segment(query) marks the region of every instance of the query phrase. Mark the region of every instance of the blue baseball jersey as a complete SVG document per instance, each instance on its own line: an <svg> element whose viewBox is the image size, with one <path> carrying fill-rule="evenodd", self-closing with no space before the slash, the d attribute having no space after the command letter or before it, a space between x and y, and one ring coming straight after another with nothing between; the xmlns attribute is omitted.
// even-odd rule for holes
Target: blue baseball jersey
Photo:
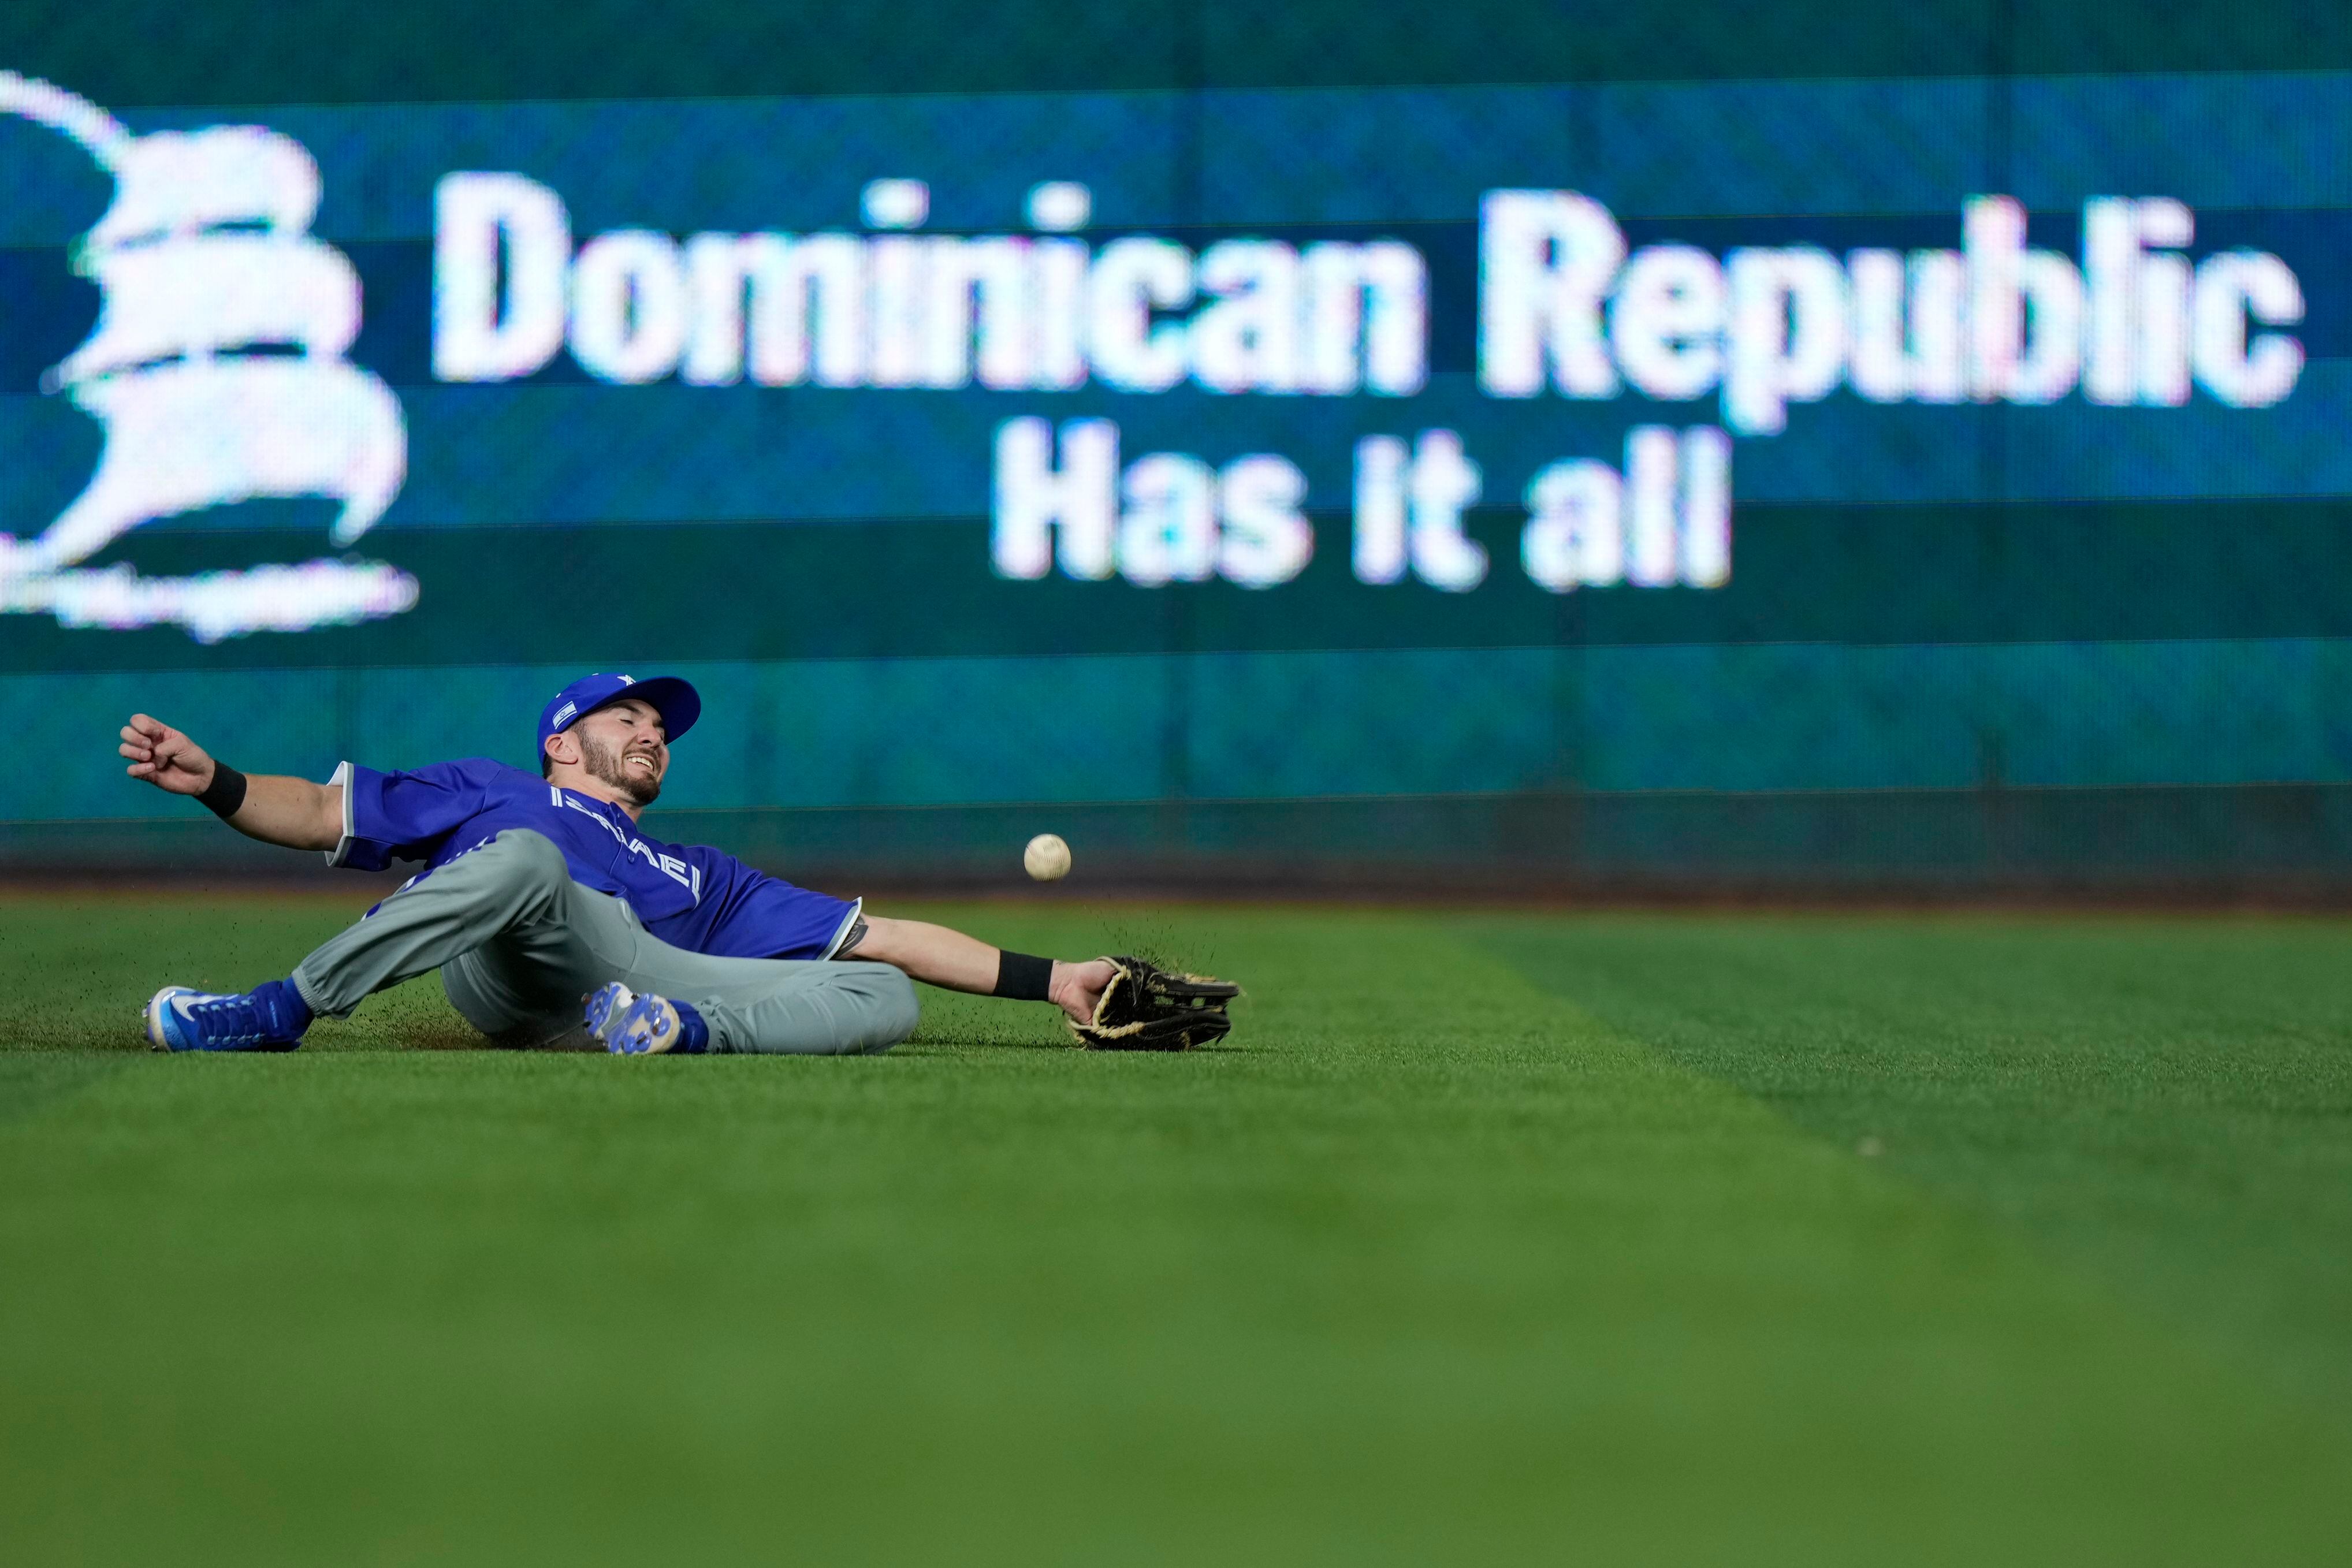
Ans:
<svg viewBox="0 0 2352 1568"><path fill-rule="evenodd" d="M651 934L677 947L713 956L803 959L830 958L851 931L861 905L805 890L766 874L712 847L672 845L646 838L622 809L493 760L471 758L404 771L383 772L344 762L331 781L342 787L343 831L328 863L368 871L384 870L394 861L425 862L425 875L511 828L541 831L561 849L575 883L625 900Z"/></svg>

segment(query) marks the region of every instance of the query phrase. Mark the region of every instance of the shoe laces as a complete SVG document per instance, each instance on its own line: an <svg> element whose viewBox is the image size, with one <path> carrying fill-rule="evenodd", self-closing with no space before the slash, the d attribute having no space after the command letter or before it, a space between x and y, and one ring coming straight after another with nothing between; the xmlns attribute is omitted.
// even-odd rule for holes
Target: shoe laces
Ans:
<svg viewBox="0 0 2352 1568"><path fill-rule="evenodd" d="M230 995L182 1002L184 1013L207 1040L226 1043L259 1043L268 1037L258 1009L248 996Z"/></svg>

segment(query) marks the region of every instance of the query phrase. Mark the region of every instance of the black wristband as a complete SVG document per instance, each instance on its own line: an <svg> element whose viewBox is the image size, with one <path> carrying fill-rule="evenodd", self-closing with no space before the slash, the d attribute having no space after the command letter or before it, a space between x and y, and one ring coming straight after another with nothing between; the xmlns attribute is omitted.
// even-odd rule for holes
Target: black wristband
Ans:
<svg viewBox="0 0 2352 1568"><path fill-rule="evenodd" d="M225 764L215 761L214 779L196 798L200 803L225 821L233 815L244 803L248 789L247 777Z"/></svg>
<svg viewBox="0 0 2352 1568"><path fill-rule="evenodd" d="M1050 1000L1050 982L1054 960L1002 950L999 972L992 995L1000 998L1042 1001Z"/></svg>

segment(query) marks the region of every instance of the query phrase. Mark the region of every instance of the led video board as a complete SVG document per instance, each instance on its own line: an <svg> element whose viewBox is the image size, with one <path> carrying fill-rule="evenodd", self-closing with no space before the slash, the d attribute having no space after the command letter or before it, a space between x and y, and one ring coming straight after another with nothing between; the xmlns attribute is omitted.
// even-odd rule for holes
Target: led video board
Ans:
<svg viewBox="0 0 2352 1568"><path fill-rule="evenodd" d="M727 720L700 727L661 808L746 813L708 831L835 832L824 812L882 812L839 846L909 871L984 851L1039 803L1087 810L1155 865L1215 853L1226 829L1159 807L1191 802L1327 860L1568 855L1629 867L2043 862L2104 841L2072 827L2003 849L2017 791L2352 781L2336 693L2352 667L2352 410L2350 74L2110 75L121 108L24 73L0 80L0 685L37 726L45 768L10 779L0 839L37 857L55 822L171 812L122 782L105 737L132 706L236 738L241 764L324 776L346 757L394 767L465 754L529 762L527 715L583 668L683 672ZM2140 822L2119 857L2236 864L2256 818L2223 815L2210 831ZM1637 824L1520 831L1497 816L1509 801L1692 800ZM1739 800L1814 792L1819 819L1745 816ZM1916 831L1895 793L1947 791L1950 810ZM1864 797L1889 800L1885 827L1839 825Z"/></svg>

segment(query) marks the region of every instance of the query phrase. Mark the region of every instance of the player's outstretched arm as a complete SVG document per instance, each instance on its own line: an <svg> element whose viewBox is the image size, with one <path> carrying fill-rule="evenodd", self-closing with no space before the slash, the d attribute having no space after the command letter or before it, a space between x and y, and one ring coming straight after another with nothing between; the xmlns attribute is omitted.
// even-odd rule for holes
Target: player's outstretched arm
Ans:
<svg viewBox="0 0 2352 1568"><path fill-rule="evenodd" d="M243 799L232 803L211 792L226 773L210 755L183 733L143 714L134 714L121 730L121 755L129 759L128 774L171 793L200 798L239 831L263 841L297 849L332 850L341 840L342 819L341 788L284 776L243 776Z"/></svg>
<svg viewBox="0 0 2352 1568"><path fill-rule="evenodd" d="M953 929L922 922L868 916L865 934L854 950L838 956L890 963L916 979L946 988L982 995L993 994L1000 976L1001 950ZM1077 1022L1088 1021L1114 970L1108 959L1079 963L1054 961L1048 986L1048 998Z"/></svg>

